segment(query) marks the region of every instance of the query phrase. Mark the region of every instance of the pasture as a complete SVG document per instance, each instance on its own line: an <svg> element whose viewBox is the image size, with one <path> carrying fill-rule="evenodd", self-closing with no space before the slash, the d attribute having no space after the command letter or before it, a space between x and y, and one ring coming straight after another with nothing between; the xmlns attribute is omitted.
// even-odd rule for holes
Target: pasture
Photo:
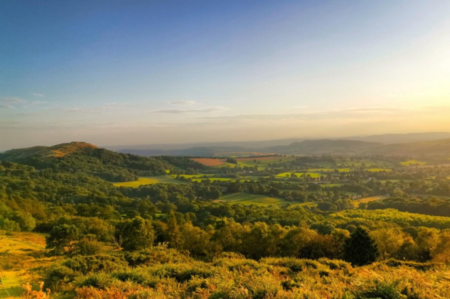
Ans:
<svg viewBox="0 0 450 299"><path fill-rule="evenodd" d="M370 169L365 169L366 171L373 172L388 172L392 171L392 169L386 168L368 168Z"/></svg>
<svg viewBox="0 0 450 299"><path fill-rule="evenodd" d="M318 178L322 176L326 176L326 174L315 173L311 172L307 172L303 173L294 173L297 178L300 178L305 176L308 177L308 176L312 178ZM293 172L284 172L282 173L278 174L274 177L279 178L290 178Z"/></svg>
<svg viewBox="0 0 450 299"><path fill-rule="evenodd" d="M145 177L139 177L138 181L118 182L112 184L116 187L123 187L136 188L142 185L156 184L159 183L183 183L182 181L178 180L177 181L174 177L167 175L165 176Z"/></svg>
<svg viewBox="0 0 450 299"><path fill-rule="evenodd" d="M229 202L235 204L253 205L252 204L261 206L278 205L286 204L287 202L284 200L279 198L271 197L263 195L259 195L246 193L235 193L222 196L217 202Z"/></svg>
<svg viewBox="0 0 450 299"><path fill-rule="evenodd" d="M388 197L384 196L370 196L372 197L361 198L363 199L355 200L354 199L353 204L356 208L358 207L360 203L366 203L374 201L382 200Z"/></svg>
<svg viewBox="0 0 450 299"><path fill-rule="evenodd" d="M308 169L308 172L319 172L317 173L326 172L335 172L337 170L339 172L349 172L352 170L349 168L318 168L314 168L312 169Z"/></svg>
<svg viewBox="0 0 450 299"><path fill-rule="evenodd" d="M413 160L406 160L408 161L404 161L400 163L403 166L422 166L427 164L427 163L423 161Z"/></svg>
<svg viewBox="0 0 450 299"><path fill-rule="evenodd" d="M280 206L284 205L297 206L303 206L314 207L318 205L312 202L302 203L290 202L280 198L272 197L264 195L259 195L241 192L242 193L238 193L228 194L223 196L219 199L214 202L228 202L234 204L252 205L265 206Z"/></svg>

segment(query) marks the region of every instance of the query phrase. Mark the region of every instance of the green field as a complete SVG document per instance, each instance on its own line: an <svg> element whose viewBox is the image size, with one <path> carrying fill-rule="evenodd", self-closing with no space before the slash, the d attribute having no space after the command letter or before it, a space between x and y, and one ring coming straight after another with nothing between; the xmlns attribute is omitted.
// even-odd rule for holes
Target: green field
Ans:
<svg viewBox="0 0 450 299"><path fill-rule="evenodd" d="M230 178L213 178L209 177L211 178L198 178L192 179L192 182L201 182L207 180L211 181L209 182L220 181L234 181L232 182L236 181L236 179Z"/></svg>
<svg viewBox="0 0 450 299"><path fill-rule="evenodd" d="M384 168L368 168L370 169L366 169L366 171L373 172L384 172L382 171L387 172L392 171L392 169Z"/></svg>
<svg viewBox="0 0 450 299"><path fill-rule="evenodd" d="M325 187L339 187L343 184L334 183L336 184L320 184L320 186Z"/></svg>
<svg viewBox="0 0 450 299"><path fill-rule="evenodd" d="M179 176L187 179L191 178L189 179L203 178L205 175L209 177L214 176L210 174L203 174L191 175L187 175L183 174ZM172 175L173 178L177 178L178 175Z"/></svg>
<svg viewBox="0 0 450 299"><path fill-rule="evenodd" d="M336 165L334 163L327 161L318 161L314 162L308 162L307 164L311 166L317 167L330 168L334 168Z"/></svg>
<svg viewBox="0 0 450 299"><path fill-rule="evenodd" d="M157 176L153 177L139 177L139 180L137 181L121 182L113 183L114 186L119 187L127 187L136 188L142 185L156 184L159 183L183 183L182 181L178 180L177 180L171 176Z"/></svg>
<svg viewBox="0 0 450 299"><path fill-rule="evenodd" d="M403 166L420 165L418 166L426 165L427 163L423 161L413 160L406 160L408 161L404 161L400 163Z"/></svg>
<svg viewBox="0 0 450 299"><path fill-rule="evenodd" d="M264 169L267 168L270 164L287 162L295 160L293 159L295 158L287 157L275 157L272 159L264 159L260 158L250 159L245 158L245 160L241 159L237 159L238 163L241 167L247 166L248 167L253 167L257 166L259 170L260 169Z"/></svg>
<svg viewBox="0 0 450 299"><path fill-rule="evenodd" d="M374 168L389 168L393 166L390 162L378 160L365 159L357 160L343 159L341 159L337 161L338 166L345 166L357 168L363 167Z"/></svg>
<svg viewBox="0 0 450 299"><path fill-rule="evenodd" d="M262 195L251 194L241 192L243 193L238 193L228 194L223 196L215 202L229 202L235 204L253 205L264 206L277 205L279 206L288 204L292 206L306 206L313 207L317 206L317 204L310 202L305 203L301 203L289 202L283 199L279 198Z"/></svg>
<svg viewBox="0 0 450 299"><path fill-rule="evenodd" d="M236 168L238 164L228 163L226 162L220 165L214 166L211 167L218 168L225 168L223 167L227 168L226 167L232 168Z"/></svg>
<svg viewBox="0 0 450 299"><path fill-rule="evenodd" d="M308 172L306 173L295 173L295 174L299 179L299 177L303 177L303 175L308 175L312 178L317 178L323 176L325 176L325 174L321 174L312 172ZM277 178L290 178L292 173L293 172L285 172L276 175Z"/></svg>
<svg viewBox="0 0 450 299"><path fill-rule="evenodd" d="M279 205L284 204L287 202L282 199L271 197L270 197L263 195L258 195L246 193L232 193L234 194L229 194L221 197L218 201L220 201L225 202L223 201L239 204L249 205L253 204L262 206L275 205Z"/></svg>
<svg viewBox="0 0 450 299"><path fill-rule="evenodd" d="M330 168L315 168L313 169L308 169L309 172L336 172L334 171L338 170L338 172L349 172L351 171L350 168L336 168L338 169Z"/></svg>

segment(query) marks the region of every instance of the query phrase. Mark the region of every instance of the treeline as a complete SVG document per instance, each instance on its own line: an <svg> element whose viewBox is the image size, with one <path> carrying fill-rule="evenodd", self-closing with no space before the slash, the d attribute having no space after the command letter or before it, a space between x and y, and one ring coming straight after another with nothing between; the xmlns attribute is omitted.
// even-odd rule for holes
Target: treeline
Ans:
<svg viewBox="0 0 450 299"><path fill-rule="evenodd" d="M370 210L385 209L394 209L405 212L415 213L429 215L450 217L450 200L446 199L441 199L429 197L425 199L411 198L391 198L385 199L381 201L369 202L366 208Z"/></svg>

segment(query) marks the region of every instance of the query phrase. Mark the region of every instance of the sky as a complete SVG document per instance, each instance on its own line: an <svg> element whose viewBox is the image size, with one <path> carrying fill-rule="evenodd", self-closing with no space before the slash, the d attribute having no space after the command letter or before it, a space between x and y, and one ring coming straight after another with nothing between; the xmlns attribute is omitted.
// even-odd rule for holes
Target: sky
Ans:
<svg viewBox="0 0 450 299"><path fill-rule="evenodd" d="M85 141L101 146L139 144L266 140L289 138L320 138L369 135L373 134L450 131L450 0L311 1L263 0L116 1L0 0L0 150L38 145L50 145L73 141Z"/></svg>

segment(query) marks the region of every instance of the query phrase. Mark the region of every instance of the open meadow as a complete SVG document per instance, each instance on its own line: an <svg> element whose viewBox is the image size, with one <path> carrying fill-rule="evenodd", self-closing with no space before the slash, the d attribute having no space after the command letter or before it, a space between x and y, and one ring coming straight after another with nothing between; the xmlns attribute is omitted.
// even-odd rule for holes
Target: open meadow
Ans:
<svg viewBox="0 0 450 299"><path fill-rule="evenodd" d="M147 177L138 177L140 178L136 181L120 182L115 182L112 184L116 187L125 187L136 188L142 185L146 185L162 183L182 183L182 181L178 180L176 180L173 176L167 175L163 176Z"/></svg>

